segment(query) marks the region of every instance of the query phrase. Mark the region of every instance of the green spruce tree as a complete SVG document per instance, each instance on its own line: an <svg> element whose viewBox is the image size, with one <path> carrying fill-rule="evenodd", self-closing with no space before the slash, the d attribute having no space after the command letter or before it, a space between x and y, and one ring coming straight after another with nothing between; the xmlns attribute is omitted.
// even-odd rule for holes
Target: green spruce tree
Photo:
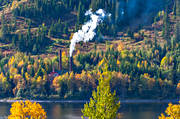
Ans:
<svg viewBox="0 0 180 119"><path fill-rule="evenodd" d="M7 34L8 29L6 23L4 13L4 11L1 17L1 23L0 36L0 37L3 41L4 39Z"/></svg>
<svg viewBox="0 0 180 119"><path fill-rule="evenodd" d="M176 15L179 16L180 16L180 1L178 0L176 0Z"/></svg>
<svg viewBox="0 0 180 119"><path fill-rule="evenodd" d="M163 36L165 40L166 40L169 45L170 43L170 33L169 35L170 31L170 23L168 13L168 8L166 8L166 11L163 18L164 25L163 28Z"/></svg>

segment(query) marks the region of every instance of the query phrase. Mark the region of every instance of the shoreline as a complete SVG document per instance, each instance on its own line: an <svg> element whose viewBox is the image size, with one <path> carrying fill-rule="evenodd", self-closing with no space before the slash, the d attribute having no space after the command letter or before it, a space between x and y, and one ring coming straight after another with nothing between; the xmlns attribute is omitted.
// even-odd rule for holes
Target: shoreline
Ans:
<svg viewBox="0 0 180 119"><path fill-rule="evenodd" d="M126 99L128 100L124 99L126 100L120 100L120 103L171 103L169 102L174 103L178 103L180 100L180 99L166 99L162 100L154 99ZM44 103L85 103L90 101L87 100L29 100L33 102ZM7 99L0 99L0 103L12 103L18 101L25 101L25 99L21 100L15 100L11 99L13 100Z"/></svg>

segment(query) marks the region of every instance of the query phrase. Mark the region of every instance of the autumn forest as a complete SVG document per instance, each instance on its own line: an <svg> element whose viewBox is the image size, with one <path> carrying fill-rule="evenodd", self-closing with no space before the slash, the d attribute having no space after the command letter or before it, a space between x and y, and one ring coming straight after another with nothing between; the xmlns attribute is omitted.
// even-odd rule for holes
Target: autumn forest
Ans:
<svg viewBox="0 0 180 119"><path fill-rule="evenodd" d="M88 111L97 109L101 106L101 102L92 101L97 99L102 96L101 93L107 94L108 97L101 97L105 100L112 100L109 102L102 102L108 107L113 107L114 112L103 111L106 112L107 119L116 118L116 114L120 104L117 100L141 99L171 100L180 98L180 0L84 0L0 0L0 99L12 99L47 100L90 100L91 103L85 105L83 112L84 117L89 117L95 113ZM26 103L21 102L14 104L14 111L17 105L27 105L28 109L32 110L30 105L38 106L42 111L43 118L46 118L46 114L40 105L26 101ZM91 116L94 119L101 119L103 114ZM159 119L167 119L163 114ZM91 109L90 104L98 107ZM174 105L170 104L168 109ZM179 108L177 103L175 107ZM180 119L178 117L173 119Z"/></svg>

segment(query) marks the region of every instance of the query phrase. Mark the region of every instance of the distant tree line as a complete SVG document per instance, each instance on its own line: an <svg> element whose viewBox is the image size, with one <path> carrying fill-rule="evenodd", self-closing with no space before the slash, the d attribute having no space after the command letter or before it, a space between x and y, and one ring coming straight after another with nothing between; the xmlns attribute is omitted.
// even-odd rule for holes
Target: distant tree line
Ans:
<svg viewBox="0 0 180 119"><path fill-rule="evenodd" d="M69 73L64 71L68 70L68 57L64 51L62 54L62 59L63 71L61 75L53 78L53 71L58 71L58 57L54 57L53 59L47 58L43 58L35 59L21 53L18 53L11 57L2 58L0 62L1 69L0 82L1 97L23 97L46 98L49 96L54 96L59 98L68 99L76 99L80 98L87 99L91 96L92 90L94 90L98 84L99 75L98 72L102 72L103 66L107 66L109 72L111 72L112 77L110 81L112 90L116 90L117 95L123 98L133 98L135 97L147 99L152 98L157 98L161 99L168 98L177 98L180 94L179 70L180 70L178 58L179 58L179 51L178 49L179 45L179 41L174 40L173 45L169 44L165 44L163 47L159 44L155 45L147 50L137 50L132 51L122 50L117 50L110 45L109 48L106 52L92 52L85 54L79 52L73 57L74 61L73 70L74 72Z"/></svg>

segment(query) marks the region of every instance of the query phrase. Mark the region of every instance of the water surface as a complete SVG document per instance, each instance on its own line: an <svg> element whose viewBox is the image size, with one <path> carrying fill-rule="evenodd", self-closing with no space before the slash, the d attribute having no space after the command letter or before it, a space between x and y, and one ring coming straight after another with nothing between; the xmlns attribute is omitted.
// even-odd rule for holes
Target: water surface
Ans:
<svg viewBox="0 0 180 119"><path fill-rule="evenodd" d="M160 114L163 113L168 105L169 104L164 102L162 103L146 103L141 103L137 102L139 103L121 103L121 107L120 107L119 111L121 115L120 119L157 119ZM83 107L84 103L67 103L69 102L63 103L59 103L61 102L55 103L49 103L45 102L47 103L41 103L41 104L47 113L48 119L80 119L82 114L81 111L81 110ZM12 103L2 103L1 101L0 106L0 119L3 119L7 117L8 114L9 116L9 111L11 104Z"/></svg>

